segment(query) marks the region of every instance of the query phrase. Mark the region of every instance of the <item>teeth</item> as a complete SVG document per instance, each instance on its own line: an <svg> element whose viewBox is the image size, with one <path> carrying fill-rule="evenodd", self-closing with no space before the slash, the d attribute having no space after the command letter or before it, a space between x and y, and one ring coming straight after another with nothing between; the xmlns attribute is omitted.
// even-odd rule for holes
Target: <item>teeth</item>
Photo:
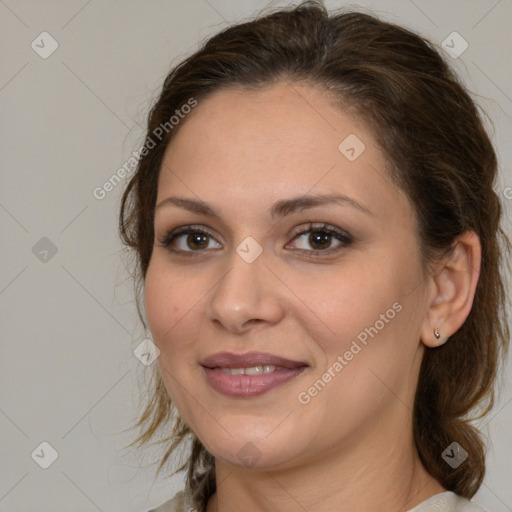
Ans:
<svg viewBox="0 0 512 512"><path fill-rule="evenodd" d="M253 367L247 368L245 370L245 374L248 375L258 375L263 373L263 366L257 366Z"/></svg>
<svg viewBox="0 0 512 512"><path fill-rule="evenodd" d="M276 366L270 365L266 365L262 366L257 366L245 368L219 368L222 372L233 375L259 375L265 373L270 373L276 371Z"/></svg>

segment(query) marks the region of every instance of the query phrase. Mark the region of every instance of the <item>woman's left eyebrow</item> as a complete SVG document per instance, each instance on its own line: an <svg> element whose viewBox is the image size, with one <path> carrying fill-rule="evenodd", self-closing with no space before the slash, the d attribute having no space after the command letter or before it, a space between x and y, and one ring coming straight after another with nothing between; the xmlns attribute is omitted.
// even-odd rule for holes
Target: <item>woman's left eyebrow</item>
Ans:
<svg viewBox="0 0 512 512"><path fill-rule="evenodd" d="M278 201L273 205L270 211L272 218L279 217L283 217L297 211L301 211L312 208L329 204L337 204L352 207L371 216L376 215L365 206L353 199L343 194L335 193L331 194L306 195ZM156 210L168 204L171 204L185 209L193 213L200 214L216 218L220 220L221 216L209 205L203 201L195 199L191 199L182 197L170 196L161 201L156 207Z"/></svg>
<svg viewBox="0 0 512 512"><path fill-rule="evenodd" d="M277 216L282 217L296 211L300 211L328 204L337 204L352 207L374 217L374 213L370 211L367 207L346 195L338 193L332 193L328 194L305 195L289 199L277 201L273 206L271 210L271 215L273 218Z"/></svg>

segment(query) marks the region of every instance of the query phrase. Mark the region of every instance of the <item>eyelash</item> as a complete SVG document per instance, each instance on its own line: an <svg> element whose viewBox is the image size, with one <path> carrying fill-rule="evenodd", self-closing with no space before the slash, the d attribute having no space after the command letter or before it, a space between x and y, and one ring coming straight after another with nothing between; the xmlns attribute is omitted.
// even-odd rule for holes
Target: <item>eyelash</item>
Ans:
<svg viewBox="0 0 512 512"><path fill-rule="evenodd" d="M346 232L332 226L326 224L314 225L314 223L309 223L307 229L300 231L293 235L292 241L306 234L315 232L322 233L335 237L340 243L338 246L324 250L320 249L306 250L308 249L298 249L298 251L310 253L310 257L319 257L337 252L341 249L347 247L352 244L354 240L352 236ZM204 250L188 250L188 251L172 249L169 247L176 239L182 235L201 234L213 238L211 234L204 229L190 225L179 228L170 232L166 235L165 239L161 241L161 247L165 247L174 253L179 253L189 257L199 257Z"/></svg>

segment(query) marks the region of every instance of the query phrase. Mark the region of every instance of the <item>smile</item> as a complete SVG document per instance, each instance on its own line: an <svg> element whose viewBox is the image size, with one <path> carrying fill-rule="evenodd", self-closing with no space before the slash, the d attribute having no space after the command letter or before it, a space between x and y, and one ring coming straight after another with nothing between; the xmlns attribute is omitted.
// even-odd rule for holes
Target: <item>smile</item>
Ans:
<svg viewBox="0 0 512 512"><path fill-rule="evenodd" d="M242 368L227 368L229 367L219 368L222 372L233 375L259 375L263 373L271 373L276 370L276 366L270 365L263 366L255 366L246 368L240 367Z"/></svg>
<svg viewBox="0 0 512 512"><path fill-rule="evenodd" d="M259 396L283 385L297 377L305 371L308 366L306 363L295 361L270 354L253 352L242 354L234 354L225 352L216 354L201 362L209 385L217 392L227 396L245 398Z"/></svg>

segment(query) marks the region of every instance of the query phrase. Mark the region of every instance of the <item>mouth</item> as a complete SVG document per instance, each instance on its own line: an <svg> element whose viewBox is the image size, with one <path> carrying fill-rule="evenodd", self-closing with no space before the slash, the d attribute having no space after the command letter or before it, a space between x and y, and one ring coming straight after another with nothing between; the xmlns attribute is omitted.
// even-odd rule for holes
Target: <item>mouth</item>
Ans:
<svg viewBox="0 0 512 512"><path fill-rule="evenodd" d="M296 361L271 354L258 352L251 352L243 354L237 354L222 352L204 359L201 363L206 375L207 381L214 390L226 396L247 398L261 395L286 383L303 373L310 366L304 362Z"/></svg>

